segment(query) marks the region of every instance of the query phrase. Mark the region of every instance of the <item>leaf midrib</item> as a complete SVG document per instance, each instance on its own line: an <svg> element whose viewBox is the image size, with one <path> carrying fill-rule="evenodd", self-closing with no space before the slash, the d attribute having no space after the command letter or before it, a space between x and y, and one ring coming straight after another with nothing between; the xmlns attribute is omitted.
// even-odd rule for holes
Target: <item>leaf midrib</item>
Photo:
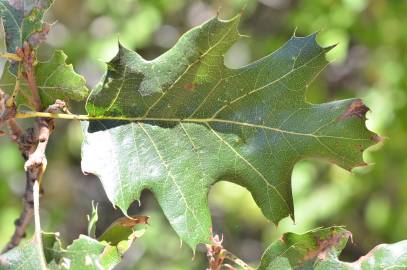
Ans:
<svg viewBox="0 0 407 270"><path fill-rule="evenodd" d="M53 118L68 119L90 121L117 120L116 121L143 122L161 122L184 123L189 123L202 124L206 125L210 123L216 123L227 124L257 128L269 130L276 132L292 135L299 136L303 136L317 138L323 138L338 139L356 141L370 141L370 139L365 139L348 137L327 135L316 135L315 132L309 133L303 133L294 131L286 130L279 128L271 127L263 125L224 119L212 118L187 118L183 119L179 118L171 118L149 117L135 117L113 116L99 116L77 115L53 114L47 114Z"/></svg>

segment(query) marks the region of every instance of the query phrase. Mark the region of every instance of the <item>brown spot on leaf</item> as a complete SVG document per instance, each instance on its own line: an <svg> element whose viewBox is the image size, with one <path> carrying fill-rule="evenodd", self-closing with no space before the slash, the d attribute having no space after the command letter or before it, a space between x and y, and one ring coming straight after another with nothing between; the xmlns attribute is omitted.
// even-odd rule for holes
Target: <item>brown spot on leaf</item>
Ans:
<svg viewBox="0 0 407 270"><path fill-rule="evenodd" d="M29 36L28 42L34 47L38 46L41 43L45 41L50 30L52 25L48 23L44 23L43 26L42 30L34 33Z"/></svg>
<svg viewBox="0 0 407 270"><path fill-rule="evenodd" d="M353 101L346 112L342 114L339 118L339 120L345 120L354 116L356 116L363 119L368 111L369 111L369 108L363 104L363 102L359 99L354 101Z"/></svg>
<svg viewBox="0 0 407 270"><path fill-rule="evenodd" d="M364 150L365 150L363 146L364 145L358 144L357 147L362 154Z"/></svg>
<svg viewBox="0 0 407 270"><path fill-rule="evenodd" d="M365 162L363 161L361 162L356 164L354 168L361 167L366 167L369 165Z"/></svg>
<svg viewBox="0 0 407 270"><path fill-rule="evenodd" d="M186 90L190 91L194 91L196 89L197 85L196 83L187 83L185 84L184 84L183 88Z"/></svg>
<svg viewBox="0 0 407 270"><path fill-rule="evenodd" d="M303 259L304 262L317 258L321 260L327 259L326 258L326 257L331 248L336 246L344 237L350 237L352 236L350 232L348 231L341 233L336 232L338 231L332 231L332 234L328 236L328 237L324 239L318 238L315 239L317 248L316 250L312 250L310 251L306 254L305 255Z"/></svg>

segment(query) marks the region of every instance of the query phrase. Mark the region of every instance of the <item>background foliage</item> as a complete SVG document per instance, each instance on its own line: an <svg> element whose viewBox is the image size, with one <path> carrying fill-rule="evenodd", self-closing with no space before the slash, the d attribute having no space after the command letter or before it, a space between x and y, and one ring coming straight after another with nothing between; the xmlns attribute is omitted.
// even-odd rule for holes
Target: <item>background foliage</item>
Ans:
<svg viewBox="0 0 407 270"><path fill-rule="evenodd" d="M219 6L222 18L228 18L238 12L247 3L241 26L241 32L251 37L237 43L228 53L225 61L229 67L238 67L262 57L283 44L297 27L297 35L305 35L320 30L319 40L324 45L340 43L329 55L329 59L334 61L309 88L308 98L312 103L352 97L361 97L374 112L369 115L368 125L373 131L390 138L379 151L366 153L366 159L375 166L357 170L352 175L340 168L315 161L303 161L295 167L293 178L294 199L296 207L296 226L288 218L275 227L263 217L246 190L230 183L217 183L211 192L210 199L215 231L224 233L226 247L248 262L257 261L265 247L286 231L302 232L317 226L344 225L354 233L354 244L348 243L342 258L351 260L364 254L376 244L407 239L407 197L406 166L407 108L406 103L407 75L407 33L403 28L406 23L407 2L403 1L331 0L302 1L274 0L245 1L233 0L206 1L124 0L58 0L50 11L47 20L56 22L41 56L45 60L49 58L49 48L63 48L78 72L85 76L91 87L99 80L105 68L102 61L108 61L117 51L117 35L125 46L136 50L147 59L152 59L171 47L183 32L216 14ZM80 124L61 120L48 148L48 170L44 179L45 193L42 210L42 225L44 229L59 231L67 243L86 231L86 214L91 213L91 199L99 202L99 231L103 229L122 213L113 209L96 177L82 175L80 168ZM204 269L205 256L198 251L193 262L190 248L180 245L179 239L169 226L150 193L144 192L141 199L142 206L133 205L129 213L151 215L151 226L141 240L136 242L121 264L120 269L156 269L159 264L161 269ZM0 166L0 245L5 245L14 228L12 222L19 214L24 184L21 159L15 146L1 137L0 154L3 158Z"/></svg>

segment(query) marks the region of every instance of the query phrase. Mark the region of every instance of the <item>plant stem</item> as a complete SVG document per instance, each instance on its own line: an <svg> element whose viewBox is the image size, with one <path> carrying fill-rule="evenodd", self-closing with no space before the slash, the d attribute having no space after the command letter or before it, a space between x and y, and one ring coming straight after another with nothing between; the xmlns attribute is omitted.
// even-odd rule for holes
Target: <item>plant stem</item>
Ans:
<svg viewBox="0 0 407 270"><path fill-rule="evenodd" d="M24 77L26 80L31 91L36 111L41 111L42 110L42 106L40 97L36 81L35 71L34 66L36 59L35 52L31 49L29 43L25 42L22 49L17 53L20 57L20 53L23 59L23 63L25 71L25 75Z"/></svg>
<svg viewBox="0 0 407 270"><path fill-rule="evenodd" d="M40 118L38 117L47 118L59 119L78 120L94 120L98 119L95 117L91 117L87 115L79 115L71 114L57 113L37 112L21 112L16 114L15 118L21 119L34 118Z"/></svg>
<svg viewBox="0 0 407 270"><path fill-rule="evenodd" d="M39 185L39 181L35 181L33 187L34 215L35 233L34 238L36 242L42 246L41 241L42 243L41 230L40 220L39 211L39 196L40 190Z"/></svg>
<svg viewBox="0 0 407 270"><path fill-rule="evenodd" d="M209 267L207 270L219 270L223 268L226 268L234 270L236 268L225 262L229 261L240 267L245 270L255 270L252 268L242 260L232 253L227 250L222 246L223 238L221 239L218 234L211 237L212 244L206 244L207 251L207 255Z"/></svg>
<svg viewBox="0 0 407 270"><path fill-rule="evenodd" d="M0 57L3 58L14 61L22 61L21 57L18 56L18 55L11 53L0 53Z"/></svg>
<svg viewBox="0 0 407 270"><path fill-rule="evenodd" d="M18 66L18 68L17 75L15 85L11 98L10 97L7 101L7 106L10 107L14 105L15 101L16 98L20 90L20 82L22 74L22 68L20 63Z"/></svg>
<svg viewBox="0 0 407 270"><path fill-rule="evenodd" d="M27 175L26 187L24 195L24 208L20 216L15 222L16 227L13 235L10 241L5 247L2 252L4 253L8 251L17 246L26 235L26 230L31 221L34 214L34 208L33 187L33 183L29 180Z"/></svg>
<svg viewBox="0 0 407 270"><path fill-rule="evenodd" d="M39 248L39 252L41 253L41 258L45 258L43 249L42 240L42 233L40 221L39 207L40 187L40 182L35 180L33 188L34 208L34 221L35 225L34 240ZM46 265L45 260L41 260L41 269L48 269Z"/></svg>

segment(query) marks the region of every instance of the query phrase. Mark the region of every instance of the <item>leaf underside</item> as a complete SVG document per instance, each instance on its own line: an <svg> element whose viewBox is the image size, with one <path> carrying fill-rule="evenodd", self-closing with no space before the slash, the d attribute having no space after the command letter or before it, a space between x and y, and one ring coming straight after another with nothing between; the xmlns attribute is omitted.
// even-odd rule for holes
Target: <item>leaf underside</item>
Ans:
<svg viewBox="0 0 407 270"><path fill-rule="evenodd" d="M258 270L279 270L296 269L301 270L305 269L326 270L336 269L340 270L373 269L390 269L399 270L406 269L407 265L407 241L403 241L393 244L382 244L377 246L364 256L352 263L340 261L338 257L345 246L351 234L350 232L341 227L330 227L332 228L317 229L303 234L287 233L283 235L281 239L270 245L263 255L261 260L261 264Z"/></svg>
<svg viewBox="0 0 407 270"><path fill-rule="evenodd" d="M305 89L327 64L324 54L332 48L321 48L316 41L316 34L305 37L293 37L277 51L247 66L237 69L230 69L224 66L224 54L240 36L237 29L240 16L225 22L215 18L187 32L172 49L152 61L146 61L136 53L121 46L117 55L107 66L107 72L102 83L91 92L86 106L89 115L112 120L85 122L83 126L85 137L82 149L82 171L94 174L100 178L110 200L125 212L133 200L138 200L143 189L151 189L172 226L182 239L192 247L209 241L211 222L207 196L210 186L221 180L234 182L248 189L265 216L275 223L287 216L295 217L291 187L291 175L293 167L299 160L307 158L318 158L334 163L348 170L365 165L362 154L365 149L375 143L378 137L365 128L367 107L358 99L344 100L321 104L311 104L305 101Z"/></svg>

